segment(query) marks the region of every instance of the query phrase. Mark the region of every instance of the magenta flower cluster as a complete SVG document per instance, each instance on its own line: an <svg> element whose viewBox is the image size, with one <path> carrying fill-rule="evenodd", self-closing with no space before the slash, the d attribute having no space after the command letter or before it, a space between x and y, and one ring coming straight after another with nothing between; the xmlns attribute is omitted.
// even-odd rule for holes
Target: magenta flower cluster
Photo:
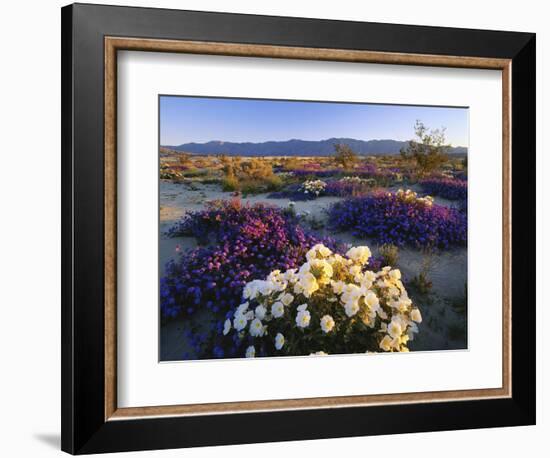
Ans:
<svg viewBox="0 0 550 458"><path fill-rule="evenodd" d="M435 204L429 205L417 200L407 201L400 198L394 193L374 193L365 197L351 198L333 205L329 210L329 218L334 229L341 230L350 230L355 236L370 238L379 243L390 243L400 246L431 247L444 249L456 246L464 246L467 242L467 218L465 214L457 209Z"/></svg>
<svg viewBox="0 0 550 458"><path fill-rule="evenodd" d="M167 263L160 285L161 312L164 319L191 314L204 307L216 314L223 314L239 305L243 286L252 279L263 278L275 269L285 270L297 266L311 246L322 243L334 250L340 251L334 239L318 237L302 228L298 223L296 217L278 208L260 204L252 206L243 205L238 201L221 201L210 205L207 209L189 214L171 231L170 235L192 235L212 245L198 247L181 254L179 258Z"/></svg>
<svg viewBox="0 0 550 458"><path fill-rule="evenodd" d="M426 193L451 200L467 200L467 182L461 179L445 178L429 178L419 182Z"/></svg>

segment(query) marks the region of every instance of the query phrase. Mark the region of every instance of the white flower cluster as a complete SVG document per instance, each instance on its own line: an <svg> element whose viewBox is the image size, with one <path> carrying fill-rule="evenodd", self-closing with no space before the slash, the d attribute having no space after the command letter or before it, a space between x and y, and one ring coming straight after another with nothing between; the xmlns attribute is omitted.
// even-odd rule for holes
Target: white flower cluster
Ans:
<svg viewBox="0 0 550 458"><path fill-rule="evenodd" d="M306 194L315 194L313 195L318 196L325 190L327 183L321 180L307 180L302 184L300 189Z"/></svg>
<svg viewBox="0 0 550 458"><path fill-rule="evenodd" d="M347 176L342 178L338 181L345 183L359 184L366 183L371 183L374 181L371 179L364 179L357 176Z"/></svg>
<svg viewBox="0 0 550 458"><path fill-rule="evenodd" d="M396 192L396 196L401 200L405 202L410 202L408 203L417 202L423 204L427 206L432 206L434 201L433 197L429 196L421 197L417 197L417 193L409 189L406 190L400 189ZM392 193L387 193L390 195Z"/></svg>
<svg viewBox="0 0 550 458"><path fill-rule="evenodd" d="M284 272L277 270L271 272L265 280L253 280L244 286L243 297L246 301L235 310L232 319L226 320L223 331L224 336L233 330L242 339L254 342L246 350L246 357L255 357L257 350L266 355L299 355L385 351L408 351L407 342L413 338L422 319L420 312L413 304L401 280L401 272L388 266L377 272L367 269L371 253L367 246L351 247L343 257L318 243L306 253L306 262L298 269L290 269Z"/></svg>

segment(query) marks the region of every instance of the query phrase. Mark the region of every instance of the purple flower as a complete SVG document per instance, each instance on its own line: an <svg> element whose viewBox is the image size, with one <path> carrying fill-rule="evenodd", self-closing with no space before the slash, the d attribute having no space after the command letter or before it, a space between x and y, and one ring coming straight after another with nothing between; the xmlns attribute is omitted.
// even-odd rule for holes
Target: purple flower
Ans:
<svg viewBox="0 0 550 458"><path fill-rule="evenodd" d="M467 200L467 182L461 179L443 178L429 178L419 182L426 193L451 200Z"/></svg>
<svg viewBox="0 0 550 458"><path fill-rule="evenodd" d="M340 230L350 230L355 236L372 238L379 243L390 243L400 246L433 247L445 249L454 246L465 246L467 241L467 216L457 209L434 204L428 205L418 200L406 201L400 198L394 193L374 193L367 196L347 199L332 206L329 211L329 217L333 228Z"/></svg>
<svg viewBox="0 0 550 458"><path fill-rule="evenodd" d="M165 276L161 278L160 287L161 312L164 319L188 315L203 307L222 316L240 303L243 286L252 279L263 278L275 269L284 270L297 267L311 246L321 242L335 251L341 251L334 239L318 237L302 228L295 217L279 208L261 204L243 205L238 201L219 201L208 206L205 210L191 213L168 232L174 235L192 235L212 245L190 249L165 265Z"/></svg>

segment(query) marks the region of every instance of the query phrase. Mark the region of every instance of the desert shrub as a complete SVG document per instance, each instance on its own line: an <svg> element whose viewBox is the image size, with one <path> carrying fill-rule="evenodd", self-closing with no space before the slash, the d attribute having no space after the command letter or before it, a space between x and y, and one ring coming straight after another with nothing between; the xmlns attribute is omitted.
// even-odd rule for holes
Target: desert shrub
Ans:
<svg viewBox="0 0 550 458"><path fill-rule="evenodd" d="M245 194L255 194L259 193L275 191L280 189L283 183L280 177L274 175L261 179L253 179L243 180L240 185L240 190Z"/></svg>
<svg viewBox="0 0 550 458"><path fill-rule="evenodd" d="M446 144L445 129L428 129L422 122L417 120L414 128L416 138L408 142L408 146L401 150L402 157L406 159L411 159L415 161L420 176L424 176L438 170L447 162L448 158L446 153L451 145Z"/></svg>
<svg viewBox="0 0 550 458"><path fill-rule="evenodd" d="M348 145L344 144L335 144L334 147L335 151L334 154L333 159L336 164L341 165L345 169L349 169L353 167L357 163L358 159L357 155Z"/></svg>
<svg viewBox="0 0 550 458"><path fill-rule="evenodd" d="M298 269L275 270L246 284L243 289L243 303L228 314L220 333L226 337L217 341L214 353L231 356L288 356L375 352L408 351L407 344L418 330L417 323L423 321L420 312L413 304L401 279L401 271L387 267L378 272L369 269L370 250L366 247L350 248L344 257L335 253L321 243L312 247L303 258Z"/></svg>
<svg viewBox="0 0 550 458"><path fill-rule="evenodd" d="M289 157L282 160L282 166L283 170L290 171L297 169L301 166L301 162L298 158L294 157Z"/></svg>
<svg viewBox="0 0 550 458"><path fill-rule="evenodd" d="M228 192L230 192L235 191L240 189L240 185L238 179L234 176L226 176L226 177L222 179L222 187L223 191Z"/></svg>
<svg viewBox="0 0 550 458"><path fill-rule="evenodd" d="M192 157L190 153L188 153L182 152L177 155L178 164L186 167L190 167L194 164L191 158Z"/></svg>
<svg viewBox="0 0 550 458"><path fill-rule="evenodd" d="M205 308L216 314L223 313L239 304L242 288L251 279L264 277L273 270L294 268L310 247L321 242L334 249L339 249L334 239L318 237L302 228L290 213L278 208L260 204L249 206L235 200L214 202L204 210L190 213L169 231L169 235L195 236L203 243L212 242L211 246L202 246L182 253L180 257L167 263L164 276L161 280L161 311L164 319L192 314L199 308Z"/></svg>
<svg viewBox="0 0 550 458"><path fill-rule="evenodd" d="M209 170L205 169L189 169L189 170L182 172L182 175L188 178L198 178L205 177L209 175Z"/></svg>
<svg viewBox="0 0 550 458"><path fill-rule="evenodd" d="M384 265L396 266L399 258L399 248L395 245L386 243L379 247L379 253L384 261Z"/></svg>
<svg viewBox="0 0 550 458"><path fill-rule="evenodd" d="M349 230L355 235L361 237L369 237L379 243L390 243L399 246L409 245L419 247L429 247L446 248L465 245L467 240L467 219L465 214L456 209L434 204L429 197L421 198L411 191L400 191L393 193L376 192L364 197L350 198L332 205L329 211L329 219L334 229Z"/></svg>
<svg viewBox="0 0 550 458"><path fill-rule="evenodd" d="M430 273L432 272L434 260L433 256L433 252L430 248L426 248L424 252L421 265L417 275L415 275L411 281L411 285L417 289L420 294L426 295L431 291L433 284L430 278Z"/></svg>
<svg viewBox="0 0 550 458"><path fill-rule="evenodd" d="M181 180L183 177L182 170L178 169L175 167L163 164L160 168L160 179L175 180Z"/></svg>
<svg viewBox="0 0 550 458"><path fill-rule="evenodd" d="M467 189L468 187L467 182L460 179L444 178L430 178L420 181L420 183L424 191L430 194L442 197L451 200L467 200Z"/></svg>
<svg viewBox="0 0 550 458"><path fill-rule="evenodd" d="M224 173L224 177L222 181L222 189L225 191L241 191L245 193L257 193L273 191L279 189L282 185L282 179L274 174L271 162L257 158L254 158L246 161L239 157L220 156L219 158Z"/></svg>

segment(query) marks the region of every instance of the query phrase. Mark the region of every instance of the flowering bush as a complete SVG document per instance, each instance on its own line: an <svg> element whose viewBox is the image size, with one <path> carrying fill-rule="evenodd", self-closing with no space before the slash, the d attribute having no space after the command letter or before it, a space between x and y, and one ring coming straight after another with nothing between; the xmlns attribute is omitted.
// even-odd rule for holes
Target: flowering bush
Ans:
<svg viewBox="0 0 550 458"><path fill-rule="evenodd" d="M241 356L311 355L388 351L408 351L407 343L418 330L417 324L422 320L420 312L413 304L401 280L401 272L388 266L377 272L368 269L371 255L369 247L354 247L348 250L345 256L333 253L328 247L318 243L306 253L306 262L297 269L274 270L263 280L256 279L246 284L243 290L244 303L240 305L228 316L221 331L223 335L229 337L226 341L241 349Z"/></svg>
<svg viewBox="0 0 550 458"><path fill-rule="evenodd" d="M304 194L313 195L317 197L324 192L327 185L325 181L319 180L307 180L301 185L300 189Z"/></svg>
<svg viewBox="0 0 550 458"><path fill-rule="evenodd" d="M168 262L165 268L165 275L160 282L160 297L162 317L167 318L191 314L200 308L206 308L217 314L234 308L240 301L242 289L247 282L255 278L262 278L274 269L288 269L296 267L310 246L320 242L325 243L333 249L337 249L336 242L329 238L319 238L303 229L291 214L275 207L258 204L252 206L242 205L239 200L213 202L207 209L189 214L171 231L171 235L193 235L213 242L212 246L199 247L181 254L179 258Z"/></svg>
<svg viewBox="0 0 550 458"><path fill-rule="evenodd" d="M373 179L367 178L369 179L360 178L356 176L352 176L350 177L344 177L339 180L328 182L325 190L325 194L330 196L343 197L356 196L364 194L370 191L373 185Z"/></svg>
<svg viewBox="0 0 550 458"><path fill-rule="evenodd" d="M322 169L324 170L318 169L305 168L301 169L295 169L291 171L294 176L299 178L308 177L325 178L334 176L339 174L343 171L340 169Z"/></svg>
<svg viewBox="0 0 550 458"><path fill-rule="evenodd" d="M371 190L374 184L373 179L365 179L354 176L344 177L338 180L325 181L317 180L309 180L300 185L290 185L282 191L273 193L268 196L270 198L287 198L299 201L302 200L313 200L322 195L329 196L342 197L357 196L365 194Z"/></svg>
<svg viewBox="0 0 550 458"><path fill-rule="evenodd" d="M429 178L420 182L423 189L430 194L439 196L451 200L467 200L467 182L461 179L443 178Z"/></svg>
<svg viewBox="0 0 550 458"><path fill-rule="evenodd" d="M457 209L434 204L431 197L418 197L415 192L399 190L395 193L374 193L365 197L351 198L333 205L329 211L329 219L334 229L351 230L354 235L361 237L369 237L380 243L389 243L399 246L410 245L420 247L429 247L446 248L465 245L467 240L467 218L465 214Z"/></svg>

